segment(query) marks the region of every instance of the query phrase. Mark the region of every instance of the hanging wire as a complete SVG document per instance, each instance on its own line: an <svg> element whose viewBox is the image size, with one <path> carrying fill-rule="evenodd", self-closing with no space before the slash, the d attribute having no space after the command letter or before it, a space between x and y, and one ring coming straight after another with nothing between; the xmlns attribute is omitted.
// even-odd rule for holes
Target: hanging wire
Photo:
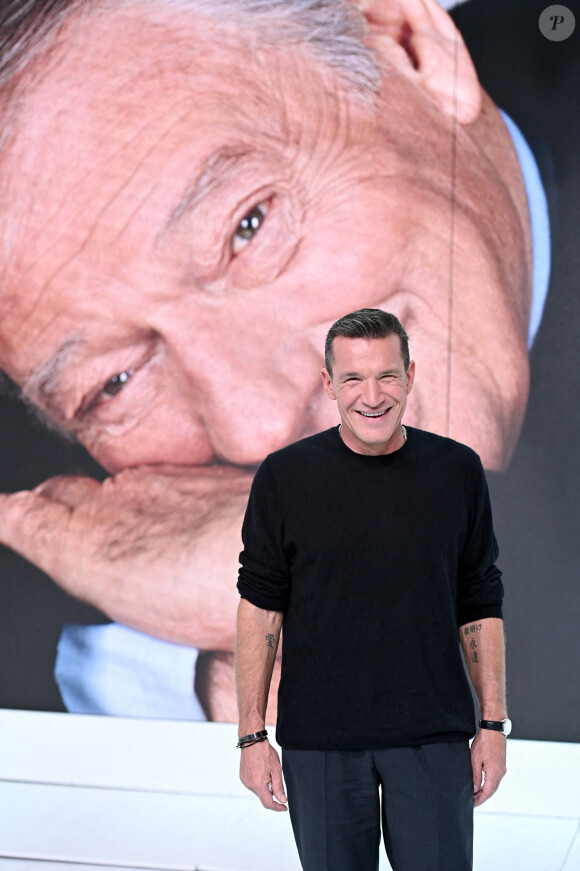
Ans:
<svg viewBox="0 0 580 871"><path fill-rule="evenodd" d="M446 384L445 435L450 436L451 392L452 362L453 299L454 291L455 226L456 205L457 135L458 124L457 120L458 86L459 40L457 32L454 39L453 76L453 102L452 121L450 183L449 271L447 325L447 361Z"/></svg>

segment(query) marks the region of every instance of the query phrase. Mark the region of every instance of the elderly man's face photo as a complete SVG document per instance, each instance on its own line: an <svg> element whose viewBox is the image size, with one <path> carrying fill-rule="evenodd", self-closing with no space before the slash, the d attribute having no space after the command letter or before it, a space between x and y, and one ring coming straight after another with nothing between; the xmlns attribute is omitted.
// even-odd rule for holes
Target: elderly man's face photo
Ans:
<svg viewBox="0 0 580 871"><path fill-rule="evenodd" d="M381 20L371 22L370 42L382 71L379 93L361 93L297 46L248 50L249 36L202 21L184 11L139 5L71 19L48 58L48 72L26 78L11 108L10 132L4 147L4 195L16 203L5 238L4 310L0 363L57 425L75 435L108 471L149 463L256 465L270 451L337 422L336 408L325 400L319 379L323 337L333 319L358 306L380 306L396 312L412 337L419 378L409 404L406 422L468 442L480 453L487 469L506 466L519 432L528 389L526 335L529 300L529 246L525 200L509 136L491 102L483 98L466 54L460 57L458 94L450 58L433 58L442 74L436 82L418 72L417 50L429 61L438 32L408 50Z"/></svg>
<svg viewBox="0 0 580 871"><path fill-rule="evenodd" d="M358 447L399 439L416 428L459 441L478 452L488 479L506 588L509 699L516 737L576 740L577 687L553 677L563 662L577 661L573 625L578 622L578 475L573 395L578 367L577 153L578 29L566 40L552 43L537 26L545 4L522 0L13 0L0 9L0 387L4 463L0 485L0 568L6 605L0 654L8 662L0 688L0 704L20 708L229 721L237 719L233 661L238 596L235 584L244 514L257 469L270 453L339 424L341 406ZM374 397L329 401L321 381L326 334L337 319L364 307L395 314L409 337L412 388L376 407L396 409L388 428L358 414ZM166 662L168 672L150 682L144 662ZM123 680L110 679L108 659L123 665ZM539 647L530 628L542 621L541 636L553 640ZM34 631L28 631L28 613L41 615ZM553 376L554 347L562 370ZM273 689L268 722L276 718Z"/></svg>

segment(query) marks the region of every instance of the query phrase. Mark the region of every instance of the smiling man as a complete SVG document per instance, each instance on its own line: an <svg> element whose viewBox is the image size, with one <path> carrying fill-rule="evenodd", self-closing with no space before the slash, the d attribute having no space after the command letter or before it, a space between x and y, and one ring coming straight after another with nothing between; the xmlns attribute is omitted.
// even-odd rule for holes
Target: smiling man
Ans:
<svg viewBox="0 0 580 871"><path fill-rule="evenodd" d="M119 623L161 639L206 650L233 649L235 599L229 583L239 547L238 531L254 468L271 451L336 422L315 375L322 336L340 312L357 306L387 306L399 315L416 340L423 378L409 398L408 423L465 441L477 450L488 469L504 469L518 439L528 392L527 338L531 303L531 234L526 193L518 156L505 121L479 84L471 61L452 22L434 0L224 2L136 0L111 4L83 0L13 8L4 26L2 190L4 209L0 365L52 422L78 439L112 476L103 484L83 478L54 479L35 490L1 499L0 538L50 574L66 591L93 604Z"/></svg>
<svg viewBox="0 0 580 871"><path fill-rule="evenodd" d="M414 381L415 363L410 361L407 345L401 354L397 332L386 335L381 345L356 336L351 339L343 333L331 331L327 339L325 354L327 365L322 374L324 388L328 396L336 401L341 421L340 428L341 438L348 447L356 452L371 455L388 453L401 447L401 438L406 441L406 431L402 426L402 419ZM341 367L335 367L335 355L340 355ZM343 322L340 327L346 332L348 324ZM333 377L334 368L338 368L337 374ZM371 373L366 378L364 373Z"/></svg>
<svg viewBox="0 0 580 871"><path fill-rule="evenodd" d="M472 866L473 808L492 796L505 772L506 707L501 575L494 563L497 553L486 483L480 461L470 448L401 423L415 379L415 362L410 362L407 333L392 314L365 308L344 316L332 326L327 336L323 385L328 396L337 403L341 424L268 456L256 473L244 522L236 654L242 782L271 810L285 810L286 800L278 755L268 742L265 720L270 678L282 629L284 639L279 697L277 739L282 748L290 815L304 871L358 871L377 868L382 797L383 836L391 865L399 871L468 871ZM473 703L461 660L459 637L483 716L470 752L468 742L475 730Z"/></svg>

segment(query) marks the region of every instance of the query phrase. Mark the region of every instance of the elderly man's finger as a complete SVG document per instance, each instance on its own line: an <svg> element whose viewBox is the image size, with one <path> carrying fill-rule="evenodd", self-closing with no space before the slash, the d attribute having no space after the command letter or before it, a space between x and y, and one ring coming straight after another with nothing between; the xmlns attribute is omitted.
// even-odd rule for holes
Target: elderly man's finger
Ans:
<svg viewBox="0 0 580 871"><path fill-rule="evenodd" d="M102 485L94 479L84 476L56 476L44 482L35 488L34 493L54 502L58 502L71 508L76 507L98 493Z"/></svg>
<svg viewBox="0 0 580 871"><path fill-rule="evenodd" d="M11 548L49 574L57 570L57 566L63 546L62 535L69 526L72 509L60 502L54 502L33 491L23 491L8 495L0 495L0 542Z"/></svg>

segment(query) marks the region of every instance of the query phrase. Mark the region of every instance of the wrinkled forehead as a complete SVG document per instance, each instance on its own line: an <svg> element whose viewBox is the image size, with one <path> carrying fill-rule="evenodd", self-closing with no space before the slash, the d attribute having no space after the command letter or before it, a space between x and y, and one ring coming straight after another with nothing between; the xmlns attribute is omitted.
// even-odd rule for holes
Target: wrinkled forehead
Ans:
<svg viewBox="0 0 580 871"><path fill-rule="evenodd" d="M395 365L405 369L401 337L395 333L390 333L385 337L356 337L339 334L334 339L331 345L333 369L334 374L347 370L353 370L358 367L391 368Z"/></svg>
<svg viewBox="0 0 580 871"><path fill-rule="evenodd" d="M137 167L154 145L171 138L172 128L187 118L202 135L205 127L234 124L258 134L275 131L279 113L271 112L280 94L272 94L277 77L270 61L252 52L247 40L183 12L153 6L148 9L119 8L74 17L22 80L3 161L16 164L18 173L3 173L2 182L10 195L17 191L23 212L38 204L38 183L49 184L58 175L65 185L82 184L92 166L105 171L111 157ZM26 183L32 181L36 190L27 192Z"/></svg>
<svg viewBox="0 0 580 871"><path fill-rule="evenodd" d="M87 276L116 270L119 264L153 248L161 228L171 221L172 211L187 189L188 179L201 179L222 160L222 169L244 151L272 156L309 150L303 115L320 120L323 89L313 82L313 63L292 53L255 51L247 36L238 37L182 12L166 12L154 6L146 18L142 9L121 8L111 12L78 16L69 21L49 55L36 61L42 72L22 82L10 135L0 156L1 243L4 272L2 278L3 326L0 336L0 365L2 343L16 341L18 329L38 307L66 307L75 286L79 295ZM295 95L309 95L313 104L305 114Z"/></svg>

